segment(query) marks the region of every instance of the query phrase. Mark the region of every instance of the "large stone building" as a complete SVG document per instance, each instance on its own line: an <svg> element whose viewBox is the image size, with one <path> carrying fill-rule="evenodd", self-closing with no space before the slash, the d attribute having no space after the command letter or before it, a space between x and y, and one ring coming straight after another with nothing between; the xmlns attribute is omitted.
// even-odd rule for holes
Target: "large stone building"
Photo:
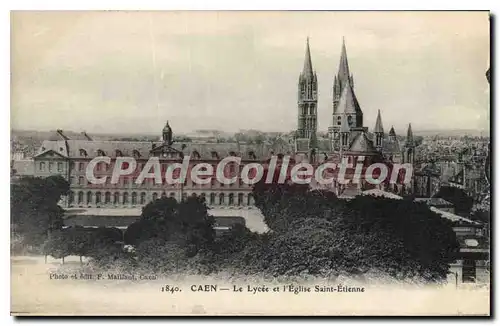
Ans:
<svg viewBox="0 0 500 326"><path fill-rule="evenodd" d="M91 207L108 208L139 207L162 196L173 197L178 200L193 195L205 197L208 206L230 206L245 207L252 206L251 187L238 179L236 183L229 185L219 183L214 177L208 185L195 184L190 178L190 170L193 165L202 162L217 165L224 157L235 156L241 157L241 166L253 162L264 162L273 155L281 153L282 147L280 142L273 144L258 144L250 145L238 143L174 143L172 130L168 122L162 132L162 140L155 142L129 141L104 141L84 139L69 139L62 131L58 131L59 140L50 140L44 141L38 153L34 158L35 166L35 176L44 177L58 174L63 176L69 181L71 190L63 205L67 207ZM170 164L182 162L184 156L191 156L186 181L182 184L156 184L153 179L145 179L143 183L137 185L135 181L147 161L152 157L156 157L160 160L162 176ZM111 176L115 162L117 157L133 157L137 162L137 169L129 175L120 177L117 184L112 184L110 177L105 184L99 185L89 183L85 175L87 164L97 156L106 156L111 158L111 164L99 163L94 169L96 177ZM228 176L239 175L239 166L228 164L225 171Z"/></svg>
<svg viewBox="0 0 500 326"><path fill-rule="evenodd" d="M345 41L342 45L338 74L334 76L333 93L333 114L328 138L317 138L318 114L318 81L312 63L309 40L307 40L304 65L298 81L298 124L294 140L279 139L273 143L249 144L238 142L227 143L207 142L174 142L172 129L167 122L162 132L161 141L111 141L95 140L85 133L76 137L69 137L60 130L53 137L45 141L34 158L34 175L44 177L56 174L64 176L70 182L71 190L63 205L67 207L96 208L129 208L140 207L153 200L163 196L180 199L193 195L205 197L209 207L252 207L251 187L238 179L234 185L223 185L213 178L211 183L204 185L193 183L188 172L186 181L179 185L164 184L159 185L148 179L139 185L134 182L147 161L152 157L156 157L160 160L163 176L169 164L181 162L184 156L190 156L190 167L201 162L217 165L224 157L235 156L241 157L241 165L255 162L266 163L272 155L292 155L295 161L305 160L315 164L327 161L339 161L344 157L355 158L361 156L367 157L367 162L382 161L393 163L407 162L414 163L414 145L411 124L408 129L407 140L404 146L400 145L393 128L385 135L380 110L371 136L363 123L363 112L354 92L354 80L349 68ZM99 156L111 157L111 164L100 163L96 167L95 172L97 176L111 175L116 158L125 156L134 157L137 162L137 169L129 175L120 177L119 182L113 185L109 178L105 184L100 185L90 184L85 176L87 165L92 159ZM240 166L230 165L226 167L230 176L239 175Z"/></svg>

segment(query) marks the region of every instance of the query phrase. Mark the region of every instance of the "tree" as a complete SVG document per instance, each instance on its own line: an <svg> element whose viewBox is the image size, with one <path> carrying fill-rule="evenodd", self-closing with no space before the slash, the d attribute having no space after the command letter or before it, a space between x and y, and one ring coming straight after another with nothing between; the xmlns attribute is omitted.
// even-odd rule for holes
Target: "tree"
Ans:
<svg viewBox="0 0 500 326"><path fill-rule="evenodd" d="M186 249L190 255L195 255L199 250L210 246L214 239L213 217L209 216L207 208L202 198L192 196L179 203L174 198L160 198L146 205L143 209L141 219L128 227L124 237L127 244L138 245L145 240L154 239L158 239L175 243Z"/></svg>
<svg viewBox="0 0 500 326"><path fill-rule="evenodd" d="M12 230L16 233L23 235L25 244L32 245L41 245L44 241L50 231L62 229L62 219L64 210L57 204L61 197L68 192L69 188L68 182L60 176L52 176L44 179L43 178L25 177L20 179L19 183L11 185L11 216Z"/></svg>
<svg viewBox="0 0 500 326"><path fill-rule="evenodd" d="M429 281L440 281L445 279L454 254L458 249L458 244L450 221L442 218L431 210L424 204L415 203L410 200L397 200L364 196L359 196L349 201L338 200L334 195L319 191L304 191L293 190L293 186L274 185L257 195L267 224L273 230L259 248L252 248L252 253L248 252L245 259L256 263L249 255L259 258L261 271L275 275L299 275L303 273L322 276L346 274L351 275L363 275L373 270L401 279L417 277Z"/></svg>
<svg viewBox="0 0 500 326"><path fill-rule="evenodd" d="M64 265L64 258L71 254L70 242L68 238L66 233L60 230L56 230L50 234L50 235L45 241L42 248L45 256L45 263L47 260L47 256L49 255L57 259L61 258Z"/></svg>
<svg viewBox="0 0 500 326"><path fill-rule="evenodd" d="M178 244L174 242L166 241L160 238L152 238L141 243L137 248L136 252L140 267L158 272L180 272L184 267L184 263L186 259L186 250Z"/></svg>
<svg viewBox="0 0 500 326"><path fill-rule="evenodd" d="M69 241L68 245L70 253L76 255L80 257L80 263L83 263L82 258L84 256L89 256L93 247L93 242L94 238L93 235L94 229L85 228L80 226L75 227L70 227L62 231L66 234L66 241Z"/></svg>

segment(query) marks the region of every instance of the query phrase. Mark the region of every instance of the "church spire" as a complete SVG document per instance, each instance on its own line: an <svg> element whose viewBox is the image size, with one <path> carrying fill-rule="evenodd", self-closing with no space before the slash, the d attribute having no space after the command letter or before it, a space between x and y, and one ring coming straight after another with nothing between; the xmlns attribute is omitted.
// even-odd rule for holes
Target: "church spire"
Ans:
<svg viewBox="0 0 500 326"><path fill-rule="evenodd" d="M338 77L342 87L344 87L349 79L351 78L351 74L350 74L347 56L347 54L345 42L345 38L343 37L342 41L342 45L341 54L338 73Z"/></svg>
<svg viewBox="0 0 500 326"><path fill-rule="evenodd" d="M378 112L376 122L374 129L375 139L375 146L379 151L382 150L383 146L384 131L383 128L380 110L378 110Z"/></svg>
<svg viewBox="0 0 500 326"><path fill-rule="evenodd" d="M307 78L308 77L312 78L314 75L312 66L312 62L311 58L309 42L309 37L307 37L306 44L306 51L305 55L304 64L302 75Z"/></svg>
<svg viewBox="0 0 500 326"><path fill-rule="evenodd" d="M384 133L382 122L380 111L381 110L378 110L378 114L376 119L376 123L374 129L374 133Z"/></svg>
<svg viewBox="0 0 500 326"><path fill-rule="evenodd" d="M303 69L299 76L298 89L298 124L297 133L300 138L309 138L311 134L316 132L317 128L317 99L318 94L317 92L318 88L316 75L313 70L309 43L309 39L307 37L305 59Z"/></svg>

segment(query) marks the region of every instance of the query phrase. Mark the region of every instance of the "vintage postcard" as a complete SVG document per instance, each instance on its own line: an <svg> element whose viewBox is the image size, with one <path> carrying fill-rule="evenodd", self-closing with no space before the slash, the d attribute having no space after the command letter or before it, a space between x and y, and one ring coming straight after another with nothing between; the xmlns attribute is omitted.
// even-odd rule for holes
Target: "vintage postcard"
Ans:
<svg viewBox="0 0 500 326"><path fill-rule="evenodd" d="M457 12L209 11L15 11L11 13L11 248L11 314L17 316L63 315L80 316L125 315L282 316L490 316L490 13L486 11Z"/></svg>

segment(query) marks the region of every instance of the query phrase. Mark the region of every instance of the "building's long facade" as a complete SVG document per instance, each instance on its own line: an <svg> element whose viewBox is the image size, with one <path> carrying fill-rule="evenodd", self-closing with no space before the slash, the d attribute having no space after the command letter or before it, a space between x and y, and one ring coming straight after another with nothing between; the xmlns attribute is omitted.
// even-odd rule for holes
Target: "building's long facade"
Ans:
<svg viewBox="0 0 500 326"><path fill-rule="evenodd" d="M241 165L230 163L226 165L225 175L229 177L239 176L241 166L254 162L264 162L273 155L281 153L282 147L279 143L272 144L251 145L236 143L173 143L172 138L172 130L167 123L163 131L162 141L154 142L105 141L70 139L64 135L62 131L57 131L62 140L52 140L44 141L39 152L34 158L35 176L44 177L51 175L61 175L69 181L71 190L64 202L65 207L121 207L138 207L161 197L173 197L178 200L193 195L205 197L208 205L216 207L248 207L254 204L251 194L252 186L244 183L239 177L235 183L228 185L220 183L214 176L209 184L203 185L195 183L190 177L191 167L201 162L211 164L215 167L225 157L236 156L241 158ZM174 163L181 163L185 155L191 158L185 183L180 184L156 183L153 178L147 178L140 184L135 183L140 172L151 157L157 157L160 163L162 176L164 176L168 166ZM137 163L137 169L128 175L120 177L116 184L111 184L111 176L117 157L133 157ZM91 160L100 156L110 157L111 161L109 165L103 162L96 165L94 172L96 177L108 176L106 183L100 185L89 183L85 175L87 166Z"/></svg>

